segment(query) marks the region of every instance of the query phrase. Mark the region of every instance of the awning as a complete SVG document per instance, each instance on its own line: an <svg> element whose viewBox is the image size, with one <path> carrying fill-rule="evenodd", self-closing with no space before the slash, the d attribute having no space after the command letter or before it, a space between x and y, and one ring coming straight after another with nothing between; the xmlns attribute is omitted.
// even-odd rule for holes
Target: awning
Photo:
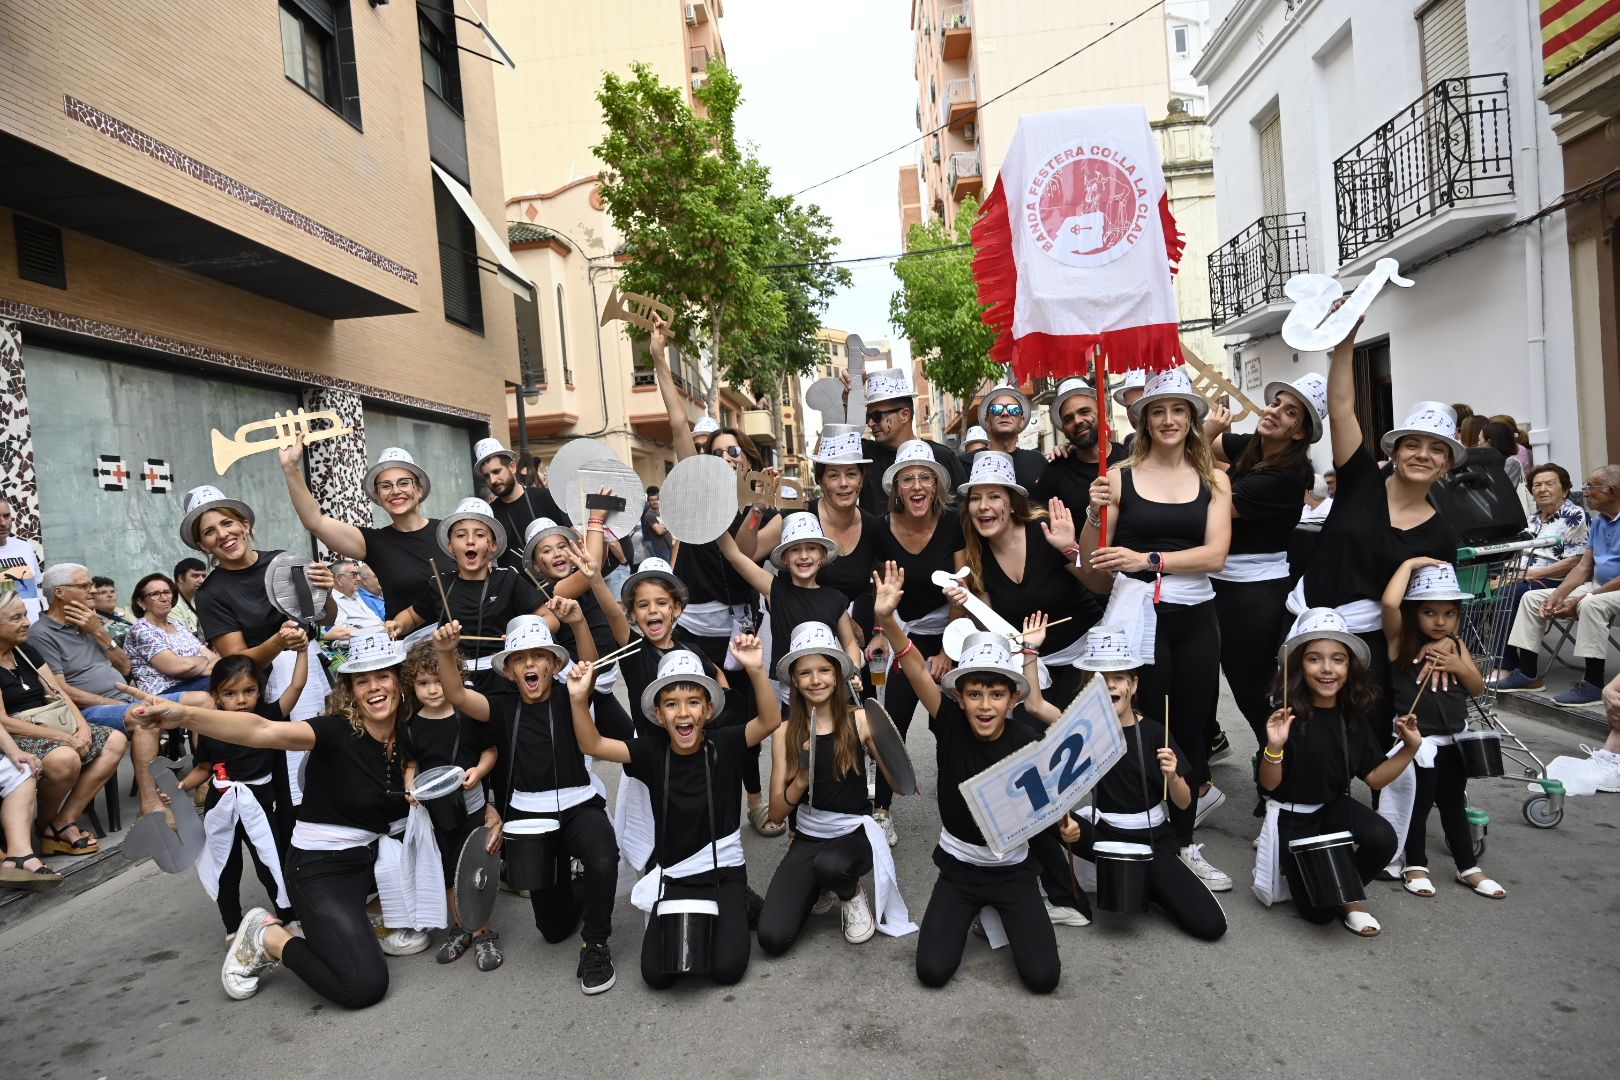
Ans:
<svg viewBox="0 0 1620 1080"><path fill-rule="evenodd" d="M495 275L501 284L525 300L533 301L535 297L534 287L509 249L500 233L496 231L478 206L472 195L461 183L435 163L430 162L434 174L452 196L485 245L493 254L496 260Z"/></svg>

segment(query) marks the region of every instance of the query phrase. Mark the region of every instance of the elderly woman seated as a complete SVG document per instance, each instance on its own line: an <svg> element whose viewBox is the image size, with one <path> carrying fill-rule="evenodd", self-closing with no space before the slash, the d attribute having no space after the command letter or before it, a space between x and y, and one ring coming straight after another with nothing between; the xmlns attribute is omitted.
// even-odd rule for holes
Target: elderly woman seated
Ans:
<svg viewBox="0 0 1620 1080"><path fill-rule="evenodd" d="M170 617L179 598L175 582L159 572L142 577L135 587L130 610L138 618L123 637L123 648L131 663L130 682L141 691L157 695L185 691L206 691L209 687L209 674L219 657L189 629Z"/></svg>

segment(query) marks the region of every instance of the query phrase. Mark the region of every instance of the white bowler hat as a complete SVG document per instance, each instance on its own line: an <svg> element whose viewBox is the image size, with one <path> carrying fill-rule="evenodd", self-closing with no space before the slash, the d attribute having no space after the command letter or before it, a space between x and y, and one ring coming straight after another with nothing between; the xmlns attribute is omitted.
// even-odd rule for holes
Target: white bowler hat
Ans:
<svg viewBox="0 0 1620 1080"><path fill-rule="evenodd" d="M1350 631L1342 615L1335 608L1308 608L1297 617L1278 653L1280 663L1286 663L1286 659L1299 646L1314 640L1325 639L1335 640L1347 646L1365 668L1370 662L1370 651L1366 642Z"/></svg>
<svg viewBox="0 0 1620 1080"><path fill-rule="evenodd" d="M870 374L867 381L865 401L867 406L891 400L910 399L915 397L915 392L905 371L899 368L891 368L877 371Z"/></svg>
<svg viewBox="0 0 1620 1080"><path fill-rule="evenodd" d="M801 658L812 655L825 655L834 660L843 679L848 680L855 672L850 658L843 648L832 628L821 622L805 622L794 627L790 636L789 650L776 665L776 676L778 681L787 684L791 682L793 664Z"/></svg>
<svg viewBox="0 0 1620 1080"><path fill-rule="evenodd" d="M411 454L403 448L389 447L382 451L376 463L369 468L364 479L364 483L367 495L379 505L384 505L376 490L376 483L380 473L393 468L402 468L412 473L421 489L421 498L425 500L430 491L431 483L428 474L414 460Z"/></svg>
<svg viewBox="0 0 1620 1080"><path fill-rule="evenodd" d="M987 485L1001 486L1027 496L1027 490L1016 482L1016 473L1011 455L995 450L983 450L974 457L969 480L957 488L957 495L966 496L972 487Z"/></svg>
<svg viewBox="0 0 1620 1080"><path fill-rule="evenodd" d="M692 435L701 435L712 434L720 430L720 424L712 417L704 415L692 426Z"/></svg>
<svg viewBox="0 0 1620 1080"><path fill-rule="evenodd" d="M1060 383L1055 396L1050 406L1050 414L1053 430L1062 432L1061 418L1062 409L1066 401L1076 396L1089 396L1095 401L1097 397L1096 389L1085 379L1077 376L1071 376Z"/></svg>
<svg viewBox="0 0 1620 1080"><path fill-rule="evenodd" d="M1466 449L1456 436L1458 430L1455 412L1449 405L1436 401L1422 401L1413 406L1403 425L1388 432L1381 438L1380 447L1386 456L1392 457L1397 444L1406 436L1415 435L1441 439L1448 445L1451 451L1451 463L1454 468L1466 458Z"/></svg>
<svg viewBox="0 0 1620 1080"><path fill-rule="evenodd" d="M1157 374L1145 382L1143 395L1128 408L1128 414L1133 426L1140 427L1147 407L1155 401L1169 399L1184 400L1194 411L1195 422L1202 423L1209 411L1209 402L1195 391L1190 378L1182 368L1176 368Z"/></svg>
<svg viewBox="0 0 1620 1080"><path fill-rule="evenodd" d="M403 663L409 650L405 642L392 640L385 628L379 627L354 636L350 642L347 658L336 670L338 674L351 675L394 667Z"/></svg>
<svg viewBox="0 0 1620 1080"><path fill-rule="evenodd" d="M684 683L697 684L706 691L713 706L712 715L718 716L724 709L725 691L716 680L705 674L702 657L688 650L678 649L665 654L658 665L657 677L651 681L641 695L640 706L645 717L656 723L656 706L659 693L667 686Z"/></svg>
<svg viewBox="0 0 1620 1080"><path fill-rule="evenodd" d="M666 560L658 557L648 557L641 562L634 573L628 576L621 587L620 602L628 605L637 586L644 581L657 581L665 584L684 606L687 601L687 590Z"/></svg>
<svg viewBox="0 0 1620 1080"><path fill-rule="evenodd" d="M195 550L203 550L196 539L196 525L201 516L211 510L231 509L240 514L251 528L255 520L254 512L245 502L227 498L220 489L211 485L202 485L188 491L183 500L183 516L179 531L183 543Z"/></svg>
<svg viewBox="0 0 1620 1080"><path fill-rule="evenodd" d="M931 446L925 440L913 439L903 442L897 450L895 460L885 471L882 478L882 487L886 495L892 493L896 479L901 471L912 466L921 465L928 467L934 472L941 500L948 496L950 476L945 467L935 457Z"/></svg>
<svg viewBox="0 0 1620 1080"><path fill-rule="evenodd" d="M478 521L490 529L494 540L494 553L498 555L507 549L507 537L505 528L495 517L489 503L479 497L469 497L462 500L451 514L440 520L437 527L437 537L440 549L451 555L449 544L451 530L456 523L465 520Z"/></svg>
<svg viewBox="0 0 1620 1080"><path fill-rule="evenodd" d="M1008 639L998 634L982 631L969 634L965 640L956 666L941 679L941 687L956 700L960 700L958 686L964 677L975 674L1001 676L1012 681L1020 698L1029 694L1029 684L1026 677L1013 662L1011 644Z"/></svg>
<svg viewBox="0 0 1620 1080"><path fill-rule="evenodd" d="M1126 631L1117 627L1094 627L1087 632L1084 644L1084 652L1073 666L1082 670L1097 672L1116 672L1133 671L1143 666L1142 660L1133 654Z"/></svg>
<svg viewBox="0 0 1620 1080"><path fill-rule="evenodd" d="M1454 568L1450 563L1419 568L1411 577L1404 599L1408 601L1436 600L1455 601L1470 601L1475 597L1461 588Z"/></svg>
<svg viewBox="0 0 1620 1080"><path fill-rule="evenodd" d="M515 617L508 622L504 638L504 648L491 657L491 667L507 679L512 680L506 669L507 660L514 654L541 648L550 653L559 665L566 665L571 661L568 652L556 643L548 626L540 615L524 614Z"/></svg>
<svg viewBox="0 0 1620 1080"><path fill-rule="evenodd" d="M872 463L870 459L863 456L862 440L859 429L849 425L825 425L822 431L816 453L809 455L812 462L827 465L863 465Z"/></svg>
<svg viewBox="0 0 1620 1080"><path fill-rule="evenodd" d="M968 428L962 437L961 444L964 449L970 444L976 442L988 444L989 440L988 434L984 428L976 425Z"/></svg>
<svg viewBox="0 0 1620 1080"><path fill-rule="evenodd" d="M547 537L560 534L571 540L577 540L577 535L571 527L562 525L547 517L533 519L526 527L523 554L525 564L532 564L535 548Z"/></svg>
<svg viewBox="0 0 1620 1080"><path fill-rule="evenodd" d="M782 557L790 548L805 543L815 543L822 547L826 554L825 562L831 562L839 556L837 542L825 535L817 514L800 511L787 515L782 528L781 541L772 549L770 561L779 568L785 569Z"/></svg>
<svg viewBox="0 0 1620 1080"><path fill-rule="evenodd" d="M1315 443L1321 439L1327 414L1327 383L1324 376L1313 371L1292 382L1274 381L1267 384L1264 391L1265 402L1272 402L1278 392L1285 392L1302 400L1305 404L1310 426L1310 443Z"/></svg>
<svg viewBox="0 0 1620 1080"><path fill-rule="evenodd" d="M484 463L493 457L504 456L516 461L516 454L501 443L499 439L493 438L479 439L475 444L473 450L475 457L475 472L479 471Z"/></svg>
<svg viewBox="0 0 1620 1080"><path fill-rule="evenodd" d="M1122 406L1126 405L1124 397L1128 390L1145 388L1147 380L1147 374L1145 369L1135 369L1126 372L1120 386L1113 391L1113 398L1116 403Z"/></svg>
<svg viewBox="0 0 1620 1080"><path fill-rule="evenodd" d="M1010 384L999 384L990 390L981 401L978 414L978 419L981 426L987 423L989 404L998 398L1011 396L1023 408L1023 423L1020 430L1031 422L1033 414L1031 401L1018 387Z"/></svg>

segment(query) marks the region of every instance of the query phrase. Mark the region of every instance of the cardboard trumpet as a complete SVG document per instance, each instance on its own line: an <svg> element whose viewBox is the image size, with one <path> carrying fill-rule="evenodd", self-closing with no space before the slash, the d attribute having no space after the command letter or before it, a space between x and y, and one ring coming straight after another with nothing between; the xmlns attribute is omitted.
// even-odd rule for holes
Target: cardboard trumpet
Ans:
<svg viewBox="0 0 1620 1080"><path fill-rule="evenodd" d="M217 429L211 431L214 465L217 473L223 476L231 466L243 458L263 451L293 446L297 435L302 434L306 443L328 439L352 433L352 427L343 425L334 411L311 412L300 408L288 413L277 413L271 418L242 424L230 438ZM265 430L272 433L269 438L249 439L248 434ZM315 427L317 421L325 422L328 426L319 428Z"/></svg>
<svg viewBox="0 0 1620 1080"><path fill-rule="evenodd" d="M1241 405L1241 409L1234 413L1231 418L1234 422L1250 414L1257 414L1262 410L1236 386L1202 360L1188 352L1184 357L1186 365L1192 369L1192 381L1194 390L1211 403L1212 407L1223 406L1232 407L1230 403ZM1229 398L1230 402L1221 401L1222 396Z"/></svg>
<svg viewBox="0 0 1620 1080"><path fill-rule="evenodd" d="M797 478L792 476L770 475L756 470L737 475L737 502L742 506L761 504L781 510L803 510L807 508L806 486Z"/></svg>
<svg viewBox="0 0 1620 1080"><path fill-rule="evenodd" d="M674 312L672 307L643 294L628 292L621 292L615 287L610 293L599 324L603 326L617 318L650 332L654 329L653 314L660 316L668 327L674 323Z"/></svg>

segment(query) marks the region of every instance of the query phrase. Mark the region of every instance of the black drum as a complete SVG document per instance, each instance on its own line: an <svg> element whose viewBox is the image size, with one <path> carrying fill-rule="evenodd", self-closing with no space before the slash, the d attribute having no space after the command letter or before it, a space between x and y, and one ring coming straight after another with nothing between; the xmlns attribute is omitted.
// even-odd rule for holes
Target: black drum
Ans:
<svg viewBox="0 0 1620 1080"><path fill-rule="evenodd" d="M1154 856L1152 848L1146 844L1105 841L1094 843L1093 851L1097 872L1097 906L1102 910L1117 913L1139 914L1148 911L1148 868Z"/></svg>
<svg viewBox="0 0 1620 1080"><path fill-rule="evenodd" d="M1365 897L1364 887L1354 862L1354 841L1350 832L1336 832L1289 841L1289 850L1296 863L1306 891L1305 901L1312 907L1327 908L1362 901Z"/></svg>
<svg viewBox="0 0 1620 1080"><path fill-rule="evenodd" d="M459 830L465 823L466 817L465 794L462 789L466 774L462 768L454 765L446 765L424 771L416 777L411 794L427 811L435 830L442 833Z"/></svg>
<svg viewBox="0 0 1620 1080"><path fill-rule="evenodd" d="M561 878L562 849L559 821L551 818L525 818L506 822L503 827L503 848L505 856L507 884L515 891L539 892L554 887Z"/></svg>
<svg viewBox="0 0 1620 1080"><path fill-rule="evenodd" d="M1469 778L1481 778L1500 777L1504 775L1504 768L1500 734L1493 730L1480 729L1461 732L1454 736L1454 743L1461 756L1466 774Z"/></svg>
<svg viewBox="0 0 1620 1080"><path fill-rule="evenodd" d="M693 899L659 901L655 915L659 919L662 942L662 971L666 975L708 974L712 967L712 946L720 907L715 900Z"/></svg>

